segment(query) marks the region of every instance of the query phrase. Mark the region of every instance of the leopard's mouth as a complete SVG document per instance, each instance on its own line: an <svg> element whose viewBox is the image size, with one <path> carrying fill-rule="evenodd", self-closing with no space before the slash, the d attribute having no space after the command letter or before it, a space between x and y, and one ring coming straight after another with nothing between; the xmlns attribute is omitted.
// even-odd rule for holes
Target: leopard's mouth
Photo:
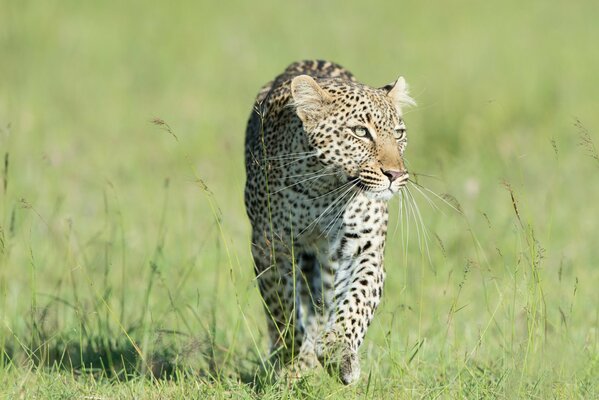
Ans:
<svg viewBox="0 0 599 400"><path fill-rule="evenodd" d="M354 182L355 187L362 192L368 197L373 199L384 200L388 200L398 193L401 188L394 190L390 184L388 187L382 189L378 189L361 180L359 177L350 177L347 182Z"/></svg>

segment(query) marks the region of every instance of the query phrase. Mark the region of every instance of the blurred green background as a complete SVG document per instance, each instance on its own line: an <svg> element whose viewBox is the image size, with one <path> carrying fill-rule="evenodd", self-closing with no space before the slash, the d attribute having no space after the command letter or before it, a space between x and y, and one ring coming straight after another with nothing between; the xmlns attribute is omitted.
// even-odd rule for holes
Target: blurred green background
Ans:
<svg viewBox="0 0 599 400"><path fill-rule="evenodd" d="M428 236L428 250L415 216L399 223L395 200L386 256L387 280L385 298L363 348L363 382L347 391L359 397L365 390L409 396L477 397L481 394L593 398L597 393L599 316L598 175L597 143L599 72L599 2L591 1L424 2L420 1L351 2L345 1L266 2L36 1L0 0L0 168L6 184L0 187L0 342L6 367L3 389L12 394L14 380L41 379L21 372L26 365L55 363L54 354L76 352L98 339L107 350L136 343L143 353L169 353L169 361L201 375L204 368L233 377L252 373L266 349L264 316L253 278L249 248L249 226L243 206L243 147L245 124L258 89L295 60L319 58L341 62L363 83L379 87L404 74L419 105L406 114L410 144L406 154L411 171L434 176L419 181L464 212L459 214L430 193L440 212L414 191ZM157 117L165 121L172 132L151 122ZM328 388L323 373L313 383Z"/></svg>

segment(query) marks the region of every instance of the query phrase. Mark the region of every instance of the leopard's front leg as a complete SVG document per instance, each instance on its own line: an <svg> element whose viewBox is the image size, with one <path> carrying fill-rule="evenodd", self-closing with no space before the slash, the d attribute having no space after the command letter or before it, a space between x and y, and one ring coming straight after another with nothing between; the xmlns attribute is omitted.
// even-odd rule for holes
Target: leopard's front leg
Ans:
<svg viewBox="0 0 599 400"><path fill-rule="evenodd" d="M316 344L316 353L321 363L330 373L337 374L344 385L357 381L360 375L360 365L358 355L358 349L361 344L382 296L384 277L383 256L387 222L387 209L385 204L368 201L366 207L349 207L337 239L331 249L331 261L335 270L334 295L326 326Z"/></svg>

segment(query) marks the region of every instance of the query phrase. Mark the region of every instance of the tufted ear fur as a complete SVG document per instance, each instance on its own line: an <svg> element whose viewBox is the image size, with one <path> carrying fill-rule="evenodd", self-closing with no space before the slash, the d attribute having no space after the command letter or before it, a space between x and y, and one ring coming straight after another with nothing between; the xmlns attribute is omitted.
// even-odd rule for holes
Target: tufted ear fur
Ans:
<svg viewBox="0 0 599 400"><path fill-rule="evenodd" d="M305 125L310 126L316 123L321 116L325 113L327 107L332 100L331 96L323 90L313 78L307 75L301 75L294 78L291 82L291 92L293 99L293 104L299 117Z"/></svg>
<svg viewBox="0 0 599 400"><path fill-rule="evenodd" d="M409 94L408 86L403 76L400 76L395 82L394 84L385 86L384 89L388 90L388 95L393 101L398 111L400 113L403 106L415 106L416 104L415 100L410 97Z"/></svg>

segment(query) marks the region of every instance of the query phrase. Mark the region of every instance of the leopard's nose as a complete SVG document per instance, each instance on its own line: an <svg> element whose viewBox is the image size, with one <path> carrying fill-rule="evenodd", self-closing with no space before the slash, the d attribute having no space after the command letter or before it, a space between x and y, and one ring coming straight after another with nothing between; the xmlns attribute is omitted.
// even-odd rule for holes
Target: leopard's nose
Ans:
<svg viewBox="0 0 599 400"><path fill-rule="evenodd" d="M386 176L387 176L391 183L392 182L393 182L399 178L405 176L407 180L408 173L407 175L407 171L403 170L389 170L381 169L382 173Z"/></svg>

